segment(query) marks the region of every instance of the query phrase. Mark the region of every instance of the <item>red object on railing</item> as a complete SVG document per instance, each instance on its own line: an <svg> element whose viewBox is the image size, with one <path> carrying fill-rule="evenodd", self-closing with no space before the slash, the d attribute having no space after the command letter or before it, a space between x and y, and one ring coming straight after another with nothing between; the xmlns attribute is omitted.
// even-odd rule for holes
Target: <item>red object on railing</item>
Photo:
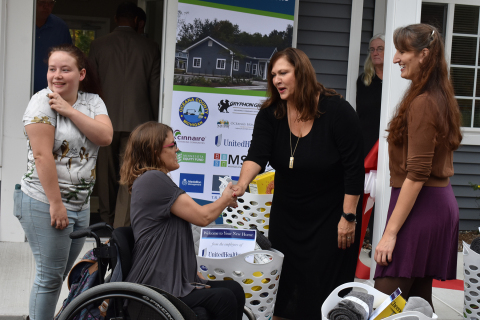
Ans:
<svg viewBox="0 0 480 320"><path fill-rule="evenodd" d="M371 215L373 207L368 208L366 213L365 211L370 194L364 194L362 206L362 214L363 212L361 231L359 251L358 255L360 255L360 251L362 247L366 231ZM364 161L365 173L368 173L372 170L377 170L378 158L378 149L379 141L377 141L366 157ZM369 279L370 275L370 267L366 266L362 263L358 256L356 271L356 277L360 279ZM372 254L374 249L372 248Z"/></svg>

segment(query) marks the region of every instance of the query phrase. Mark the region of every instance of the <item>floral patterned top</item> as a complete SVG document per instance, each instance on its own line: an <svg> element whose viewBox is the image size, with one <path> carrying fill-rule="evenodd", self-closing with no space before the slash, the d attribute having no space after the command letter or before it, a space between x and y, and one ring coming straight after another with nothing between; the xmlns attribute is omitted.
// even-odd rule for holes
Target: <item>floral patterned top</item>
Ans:
<svg viewBox="0 0 480 320"><path fill-rule="evenodd" d="M84 210L89 208L89 199L96 179L95 168L99 147L89 140L75 125L70 119L59 114L50 108L48 94L53 92L47 88L36 93L31 99L23 117L24 126L37 123L49 124L55 127L55 134L53 152L58 176L58 180L62 199L67 210L76 211ZM22 178L21 185L22 191L29 196L44 203L49 203L36 171L35 162L29 138L25 131L27 139L28 157L27 171ZM98 95L89 93L79 92L77 100L72 107L93 119L96 115L108 115L105 103Z"/></svg>

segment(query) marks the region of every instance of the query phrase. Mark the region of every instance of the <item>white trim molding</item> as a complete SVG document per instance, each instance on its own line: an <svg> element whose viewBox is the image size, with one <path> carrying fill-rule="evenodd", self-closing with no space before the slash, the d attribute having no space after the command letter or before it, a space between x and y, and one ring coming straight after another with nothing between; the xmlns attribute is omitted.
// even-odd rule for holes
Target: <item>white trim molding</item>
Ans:
<svg viewBox="0 0 480 320"><path fill-rule="evenodd" d="M390 198L390 183L388 146L385 136L385 130L394 113L395 109L409 85L410 81L403 79L400 75L400 68L392 63L385 63L384 68L382 92L382 104L380 124L380 131L378 159L377 176L377 185L375 203L376 208L375 210L372 249L374 251L383 233L385 227ZM420 22L421 12L421 0L389 0L387 4L387 10L385 40L385 47L384 60L387 62L393 61L393 57L396 51L393 45L393 33L396 28L403 26ZM370 278L373 279L376 267L376 262L372 258L370 273Z"/></svg>
<svg viewBox="0 0 480 320"><path fill-rule="evenodd" d="M356 83L359 73L360 58L361 42L362 24L363 14L363 0L352 1L350 34L349 47L348 68L347 77L346 96L346 100L351 104L354 109L356 109Z"/></svg>

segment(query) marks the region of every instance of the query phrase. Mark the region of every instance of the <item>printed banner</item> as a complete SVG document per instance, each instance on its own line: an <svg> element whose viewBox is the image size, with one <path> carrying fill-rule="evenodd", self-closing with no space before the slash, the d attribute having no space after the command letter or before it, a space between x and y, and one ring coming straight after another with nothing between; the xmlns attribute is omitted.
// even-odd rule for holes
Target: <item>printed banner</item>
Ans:
<svg viewBox="0 0 480 320"><path fill-rule="evenodd" d="M295 0L212 0L208 1L190 0L179 0L174 82L171 123L178 146L182 152L178 154L180 169L172 172L172 179L194 198L211 201L219 197L219 178L228 175L237 180L250 145L255 118L265 96L268 65L274 53L292 45Z"/></svg>
<svg viewBox="0 0 480 320"><path fill-rule="evenodd" d="M203 257L215 259L229 258L255 250L256 230L245 230L213 228L202 228L200 238L198 255ZM254 255L248 258L254 263Z"/></svg>

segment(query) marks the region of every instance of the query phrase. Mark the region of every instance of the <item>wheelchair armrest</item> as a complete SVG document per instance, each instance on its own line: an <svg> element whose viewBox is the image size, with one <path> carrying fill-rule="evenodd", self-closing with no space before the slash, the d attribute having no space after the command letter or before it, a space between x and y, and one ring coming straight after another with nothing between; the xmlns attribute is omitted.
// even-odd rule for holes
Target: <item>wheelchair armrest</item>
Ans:
<svg viewBox="0 0 480 320"><path fill-rule="evenodd" d="M244 315L246 315L248 319L249 320L256 320L256 318L254 314L249 307L245 306L244 307Z"/></svg>
<svg viewBox="0 0 480 320"><path fill-rule="evenodd" d="M92 237L92 232L105 228L107 228L111 231L113 231L113 227L104 222L100 222L83 229L81 229L73 232L68 236L72 239L76 239L84 237Z"/></svg>

